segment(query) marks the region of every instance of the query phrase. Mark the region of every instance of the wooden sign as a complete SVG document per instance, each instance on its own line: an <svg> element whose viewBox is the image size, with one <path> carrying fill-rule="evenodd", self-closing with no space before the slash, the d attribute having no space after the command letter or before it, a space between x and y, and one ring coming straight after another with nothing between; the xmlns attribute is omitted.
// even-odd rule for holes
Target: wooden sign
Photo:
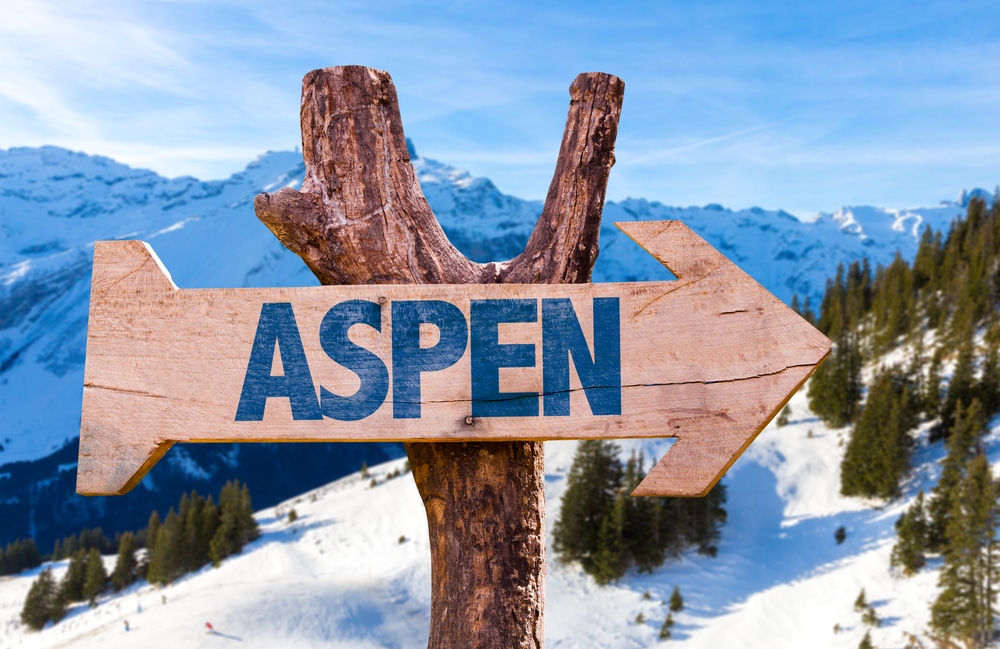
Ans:
<svg viewBox="0 0 1000 649"><path fill-rule="evenodd" d="M96 242L86 362L77 491L87 495L127 493L175 442L292 441L457 441L677 437L676 443L633 493L640 495L704 495L830 351L829 340L678 220L616 224L679 277L676 281L596 284L373 285L246 289L177 289L149 245L139 241Z"/></svg>

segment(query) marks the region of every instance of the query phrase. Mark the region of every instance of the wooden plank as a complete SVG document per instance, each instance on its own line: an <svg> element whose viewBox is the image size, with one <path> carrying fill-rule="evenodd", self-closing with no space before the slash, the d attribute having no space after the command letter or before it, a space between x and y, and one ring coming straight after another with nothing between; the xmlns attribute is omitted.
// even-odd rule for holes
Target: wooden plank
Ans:
<svg viewBox="0 0 1000 649"><path fill-rule="evenodd" d="M706 492L830 351L830 341L679 221L617 224L679 277L677 281L599 284L371 285L249 289L177 289L148 245L134 240L96 243L85 376L78 491L85 494L124 493L176 442L272 441L458 441L676 437L680 439L635 492L639 494L699 495Z"/></svg>

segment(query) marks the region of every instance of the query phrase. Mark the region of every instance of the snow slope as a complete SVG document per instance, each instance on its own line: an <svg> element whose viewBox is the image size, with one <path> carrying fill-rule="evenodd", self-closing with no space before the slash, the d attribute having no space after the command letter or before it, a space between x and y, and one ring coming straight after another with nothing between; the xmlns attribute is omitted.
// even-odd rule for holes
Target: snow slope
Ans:
<svg viewBox="0 0 1000 649"><path fill-rule="evenodd" d="M922 637L936 589L935 563L910 580L889 573L893 524L917 490L934 480L941 447L921 443L907 497L886 506L840 497L838 472L845 430L830 430L809 413L803 391L793 398L791 423L780 429L771 424L727 474L729 516L716 559L689 554L651 574L629 574L615 586L599 587L575 565L560 565L549 550L546 603L546 645L551 648L679 646L688 648L751 647L795 648L856 647L866 629L852 605L862 587L883 621L871 634L878 647L905 647L909 633ZM218 569L206 568L160 590L142 583L121 594L104 598L95 610L78 605L65 620L38 633L25 632L17 620L22 601L37 571L0 580L0 647L36 648L98 645L105 649L132 648L139 642L153 646L222 647L238 640L241 647L425 647L429 621L429 551L423 508L409 473L387 481L384 476L403 465L398 461L374 468L377 487L356 474L257 514L264 535ZM547 444L547 504L549 530L558 510L575 442ZM664 604L677 584L686 603L667 646L656 637L668 609ZM1000 458L1000 421L994 421L988 449L995 464ZM833 532L841 525L847 529L847 541L836 545ZM300 518L288 525L287 514L293 506ZM211 622L219 635L205 634L204 622ZM669 446L648 440L632 444ZM640 612L647 621L636 624Z"/></svg>
<svg viewBox="0 0 1000 649"><path fill-rule="evenodd" d="M147 171L132 169L105 158L87 156L51 147L0 151L0 358L0 410L3 414L1 464L44 457L78 435L93 241L103 239L141 238L149 241L168 264L175 281L186 287L313 284L317 283L298 260L291 257L253 216L251 198L264 188L296 183L302 172L301 157L292 153L267 155L227 181L203 183L192 178L165 179Z"/></svg>

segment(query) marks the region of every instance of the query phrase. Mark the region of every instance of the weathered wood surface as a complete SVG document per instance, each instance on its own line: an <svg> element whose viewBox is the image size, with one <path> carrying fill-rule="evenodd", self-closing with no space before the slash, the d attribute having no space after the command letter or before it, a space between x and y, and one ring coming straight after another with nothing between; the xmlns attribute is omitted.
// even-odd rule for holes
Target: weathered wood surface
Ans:
<svg viewBox="0 0 1000 649"><path fill-rule="evenodd" d="M142 452L132 461L136 471L170 442L247 441L484 441L676 436L679 440L636 493L686 496L706 492L829 351L828 340L679 221L619 224L626 232L679 276L677 281L597 284L471 284L363 285L304 288L176 290L145 243L134 241L97 243L84 395L81 487L89 493L117 492L138 476L108 473L98 447L130 447ZM441 301L461 311L460 358L446 367L419 373L419 413L397 411L395 397L412 396L412 373L393 364L395 324L392 314L400 302ZM296 336L265 344L266 375L289 374L293 356L286 344L301 341L310 384L301 391L311 403L311 413L293 412L289 397L262 398L258 419L239 416L241 398L253 379L248 367L264 304L290 305ZM320 324L333 305L360 300L378 313L377 327L356 323L350 330L351 341L379 356L387 380L370 401L354 404L340 399L341 412L330 414L320 390L345 398L360 392L360 375L331 359L324 350ZM570 385L544 380L545 368L554 360L545 348L557 339L565 362L565 345L574 332L544 316L551 299L569 299L588 345L567 367ZM489 403L474 401L473 380L483 381L482 351L476 355L477 371L473 371L473 344L481 340L521 353L523 367L502 359L485 370L497 377L499 393L486 396L517 401L525 407L510 415L490 411ZM535 312L523 322L505 322L490 330L469 322L472 301L518 300ZM594 337L620 344L619 376L607 386L579 374L579 362L601 359ZM438 327L423 325L419 347L431 354L442 344ZM615 322L594 320L595 300L616 299ZM609 411L590 401L610 392L620 394L620 409ZM554 408L566 388L570 391L566 413Z"/></svg>

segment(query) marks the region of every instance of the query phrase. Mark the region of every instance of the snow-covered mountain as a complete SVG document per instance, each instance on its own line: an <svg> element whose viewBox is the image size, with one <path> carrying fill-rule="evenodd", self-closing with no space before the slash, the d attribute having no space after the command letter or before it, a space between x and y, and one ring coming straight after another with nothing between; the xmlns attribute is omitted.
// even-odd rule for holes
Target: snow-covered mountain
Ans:
<svg viewBox="0 0 1000 649"><path fill-rule="evenodd" d="M128 499L94 500L72 496L82 385L92 246L94 240L136 238L150 242L181 288L312 285L317 283L299 259L284 249L254 216L251 199L258 193L300 184L304 169L299 153L268 153L228 180L204 182L189 177L168 179L103 158L45 147L0 150L0 413L0 517L11 523L0 528L0 543L31 533L45 550L55 537L84 525L136 527ZM866 207L845 208L804 221L784 212L753 208L735 211L716 205L680 208L635 198L606 204L595 282L670 278L665 269L612 226L616 220L682 219L786 302L796 292L817 302L827 279L840 264L868 256L875 263L887 263L898 249L909 259L915 253L918 231L926 223L943 230L962 209L960 202L907 210ZM322 482L359 466L399 455L398 447L318 445L311 448L203 445L175 447L141 485L151 494L191 489L191 481L217 481L249 471L265 477L266 494L250 483L260 502L275 502L306 486L301 480ZM507 259L521 251L542 205L502 194L491 182L434 161L413 156L423 190L450 239L477 261ZM315 469L292 474L281 469L304 462Z"/></svg>
<svg viewBox="0 0 1000 649"><path fill-rule="evenodd" d="M576 566L557 563L549 537L545 622L546 646L555 649L637 649L642 647L815 649L857 647L867 628L852 605L862 587L882 623L871 631L875 647L934 646L924 635L936 589L937 561L910 579L889 572L894 523L918 490L936 481L941 445L926 445L926 429L917 433L921 443L904 498L876 509L860 499L839 497L839 468L847 430L830 430L809 412L803 392L791 399L792 417L783 429L771 424L727 474L729 516L716 559L689 553L650 574L631 573L615 585L600 587ZM421 500L410 475L386 479L404 463L400 460L373 468L376 485L357 473L257 513L263 536L216 569L208 567L160 589L141 582L120 594L102 598L97 609L78 603L64 620L37 633L24 630L17 619L26 594L39 569L0 580L0 648L36 649L71 646L98 646L109 649L149 646L220 647L236 641L240 647L320 647L419 649L426 646L430 603L430 561L426 522ZM547 528L552 531L576 442L547 443L546 474ZM685 602L667 645L657 638L673 587L679 586ZM992 462L1000 461L1000 420L985 443ZM646 442L645 450L663 452L669 442ZM838 545L834 533L842 525L847 538ZM66 568L65 560L54 567L57 579ZM218 634L206 635L205 622L211 623ZM288 513L294 508L299 518L289 524ZM104 558L110 572L115 557ZM911 634L924 644L908 644Z"/></svg>

